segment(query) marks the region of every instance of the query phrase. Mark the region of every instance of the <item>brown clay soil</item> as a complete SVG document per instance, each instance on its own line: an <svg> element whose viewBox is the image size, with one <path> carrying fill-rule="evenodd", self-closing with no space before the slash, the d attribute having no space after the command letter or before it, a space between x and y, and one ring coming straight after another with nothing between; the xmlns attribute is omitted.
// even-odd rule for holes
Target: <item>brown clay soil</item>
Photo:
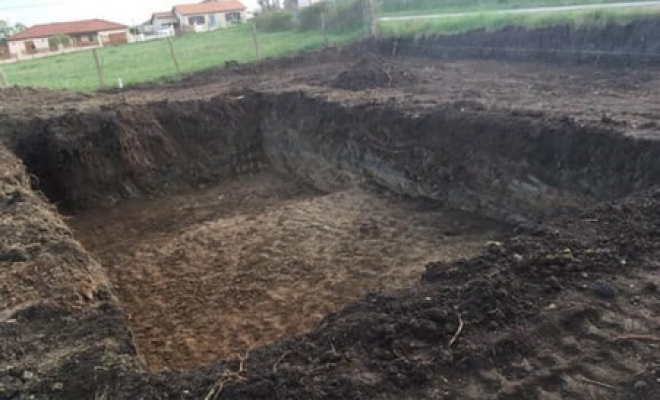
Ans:
<svg viewBox="0 0 660 400"><path fill-rule="evenodd" d="M84 95L32 89L0 90L0 138L6 145L0 154L0 399L375 399L630 400L660 398L660 240L660 195L657 190L660 78L656 70L619 70L490 61L366 58L331 50L311 56L242 69L202 73L175 84Z"/></svg>
<svg viewBox="0 0 660 400"><path fill-rule="evenodd" d="M429 262L473 256L488 240L498 236L499 225L427 205L418 205L354 190L323 194L294 181L265 172L223 186L145 203L130 203L106 213L83 214L69 221L77 236L108 270L116 293L131 316L136 341L151 369L192 367L235 355L309 330L327 314L371 291L405 287L416 281Z"/></svg>

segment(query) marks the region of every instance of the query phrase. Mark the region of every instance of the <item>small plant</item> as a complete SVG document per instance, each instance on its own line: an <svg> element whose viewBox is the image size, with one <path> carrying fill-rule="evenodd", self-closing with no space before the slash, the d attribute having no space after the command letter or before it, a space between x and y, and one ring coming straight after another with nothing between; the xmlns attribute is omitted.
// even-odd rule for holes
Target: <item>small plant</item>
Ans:
<svg viewBox="0 0 660 400"><path fill-rule="evenodd" d="M48 39L49 45L52 50L56 50L60 48L61 46L66 47L70 45L71 43L71 39L69 36L63 35L59 35Z"/></svg>
<svg viewBox="0 0 660 400"><path fill-rule="evenodd" d="M261 14L254 19L258 30L265 32L276 32L292 30L294 26L292 13L284 11L277 11Z"/></svg>

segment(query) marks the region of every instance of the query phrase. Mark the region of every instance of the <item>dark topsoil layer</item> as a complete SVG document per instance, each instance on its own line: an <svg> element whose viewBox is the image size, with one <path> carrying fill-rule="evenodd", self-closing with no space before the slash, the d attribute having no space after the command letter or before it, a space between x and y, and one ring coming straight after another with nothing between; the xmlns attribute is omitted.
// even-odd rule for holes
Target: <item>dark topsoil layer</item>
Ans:
<svg viewBox="0 0 660 400"><path fill-rule="evenodd" d="M595 27L589 26L576 27L571 25L553 26L542 28L508 27L494 31L478 30L452 35L432 35L416 38L409 37L386 39L377 42L381 53L389 55L394 54L404 56L421 55L434 58L470 58L532 60L556 63L585 64L602 66L635 67L660 65L660 18L635 21L624 25L610 24Z"/></svg>

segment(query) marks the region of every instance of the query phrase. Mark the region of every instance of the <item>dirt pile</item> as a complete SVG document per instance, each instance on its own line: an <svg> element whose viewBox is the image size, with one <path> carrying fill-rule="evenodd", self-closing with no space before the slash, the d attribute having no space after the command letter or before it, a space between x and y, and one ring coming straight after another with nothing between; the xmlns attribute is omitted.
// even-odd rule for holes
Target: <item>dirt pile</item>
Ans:
<svg viewBox="0 0 660 400"><path fill-rule="evenodd" d="M135 371L138 367L136 352L125 323L125 317L110 290L105 272L72 236L70 231L52 207L29 188L29 181L22 165L0 147L0 245L0 398L7 399L27 398L26 391L41 392L43 398L59 392L66 393L65 398L89 398L88 394L97 390L97 384L115 380L118 373L125 369ZM92 363L98 367L89 369L83 362Z"/></svg>
<svg viewBox="0 0 660 400"><path fill-rule="evenodd" d="M379 56L372 54L367 54L358 62L348 69L339 73L330 83L330 87L358 91L375 88L385 88L405 84L413 83L416 80L412 73L408 72L388 63Z"/></svg>

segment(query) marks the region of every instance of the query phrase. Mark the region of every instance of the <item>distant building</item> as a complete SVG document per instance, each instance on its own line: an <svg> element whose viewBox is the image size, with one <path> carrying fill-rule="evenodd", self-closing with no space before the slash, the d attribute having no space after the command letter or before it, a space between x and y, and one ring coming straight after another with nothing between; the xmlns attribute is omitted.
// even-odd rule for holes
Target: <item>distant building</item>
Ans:
<svg viewBox="0 0 660 400"><path fill-rule="evenodd" d="M247 18L247 8L244 4L237 0L208 0L201 3L191 4L183 4L174 6L171 12L175 15L178 22L178 28L182 31L194 31L196 32L216 29L245 22Z"/></svg>
<svg viewBox="0 0 660 400"><path fill-rule="evenodd" d="M114 45L128 43L129 36L128 27L124 25L100 19L36 25L9 37L7 43L10 55L16 57L46 53L67 49L101 47L105 45Z"/></svg>
<svg viewBox="0 0 660 400"><path fill-rule="evenodd" d="M179 20L176 15L173 11L168 11L164 12L159 12L153 13L151 18L150 23L154 28L155 30L164 29L170 29L168 28L178 29L179 25L180 25Z"/></svg>
<svg viewBox="0 0 660 400"><path fill-rule="evenodd" d="M171 11L157 12L153 13L151 18L143 29L147 33L151 35L160 36L169 32L175 32L179 33L209 31L236 24L246 22L248 17L247 8L243 3L237 0L205 0L200 3L182 4L174 6Z"/></svg>

